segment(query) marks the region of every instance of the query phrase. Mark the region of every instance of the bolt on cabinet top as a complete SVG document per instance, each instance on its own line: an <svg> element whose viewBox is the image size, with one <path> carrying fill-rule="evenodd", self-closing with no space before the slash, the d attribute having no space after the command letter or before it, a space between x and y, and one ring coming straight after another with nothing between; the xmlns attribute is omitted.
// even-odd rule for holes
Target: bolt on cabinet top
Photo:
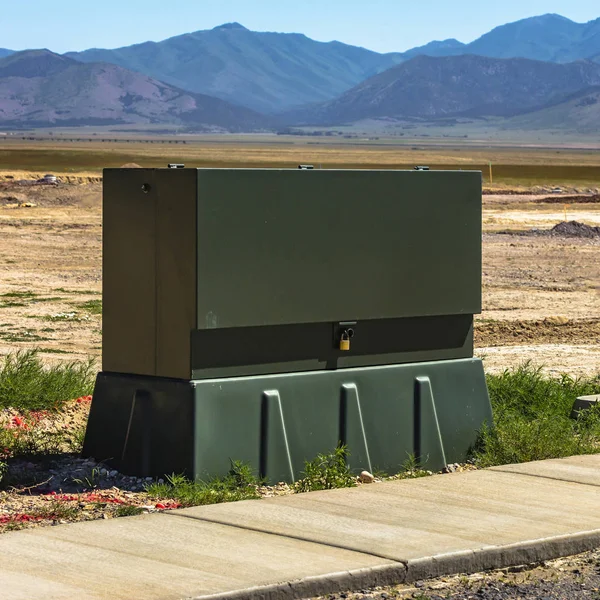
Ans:
<svg viewBox="0 0 600 600"><path fill-rule="evenodd" d="M358 323L354 342L366 344L368 324L413 323L411 336L418 336L418 319L428 319L430 329L435 329L432 319L471 317L481 310L481 172L471 171L397 171L262 169L108 169L104 171L103 214L103 369L109 371L191 379L202 369L198 357L210 355L208 348L226 344L220 364L231 375L253 374L239 348L261 338L266 345L271 336L290 337L289 343L314 356L313 368L332 368L321 350L309 349L314 335L344 320ZM371 344L368 355L382 354Z"/></svg>

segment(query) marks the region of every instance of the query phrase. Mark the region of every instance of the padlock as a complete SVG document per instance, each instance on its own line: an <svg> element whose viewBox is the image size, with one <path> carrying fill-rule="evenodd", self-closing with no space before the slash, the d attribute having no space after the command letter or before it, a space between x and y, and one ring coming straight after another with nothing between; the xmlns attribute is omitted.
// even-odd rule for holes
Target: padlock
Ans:
<svg viewBox="0 0 600 600"><path fill-rule="evenodd" d="M340 341L340 350L343 351L349 351L350 349L350 337L347 331L343 331Z"/></svg>

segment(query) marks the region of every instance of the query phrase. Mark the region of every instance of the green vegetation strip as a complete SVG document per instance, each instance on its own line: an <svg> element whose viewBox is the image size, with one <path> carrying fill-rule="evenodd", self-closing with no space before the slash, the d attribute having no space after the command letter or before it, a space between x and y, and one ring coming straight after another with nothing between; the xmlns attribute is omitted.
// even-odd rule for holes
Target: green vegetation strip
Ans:
<svg viewBox="0 0 600 600"><path fill-rule="evenodd" d="M525 462L600 452L600 407L596 406L581 413L577 419L570 419L573 402L579 396L600 394L600 374L592 378L575 379L565 375L558 379L545 376L540 369L526 364L516 369L506 371L499 375L488 375L487 380L494 417L494 423L484 427L480 434L479 442L473 453L474 463L481 467Z"/></svg>
<svg viewBox="0 0 600 600"><path fill-rule="evenodd" d="M527 364L497 375L488 375L487 379L495 422L484 425L469 461L479 467L483 467L600 452L600 406L581 412L577 419L570 418L573 402L578 396L600 394L600 374L595 377L576 379L565 375L558 379L544 375L540 369ZM71 399L91 394L96 370L94 362L72 362L50 367L43 364L36 351L22 351L5 357L0 363L0 408L12 408L22 412L43 410L58 411ZM154 498L171 498L183 507L261 498L260 487L264 482L258 479L249 465L234 461L227 476L203 481L192 481L179 474L168 475L165 482L148 484L147 491ZM303 492L357 486L356 474L347 465L348 448L340 447L329 454L319 454L313 461L307 461L301 479L292 486L292 492ZM9 456L28 456L58 453L66 445L73 451L80 451L84 431L71 432L67 441L62 432L37 432L33 427L17 439L9 429L0 428L0 446L10 450ZM393 479L422 477L432 473L414 457L408 457L405 465ZM136 514L134 509L123 509L124 514ZM4 465L0 461L0 479ZM376 474L382 478L389 477L385 474Z"/></svg>
<svg viewBox="0 0 600 600"><path fill-rule="evenodd" d="M90 300L86 302L75 304L80 309L88 312L88 313L100 315L102 314L102 300L98 299L93 299L95 300Z"/></svg>
<svg viewBox="0 0 600 600"><path fill-rule="evenodd" d="M40 358L37 349L17 352L4 358L0 365L0 408L12 408L20 411L49 410L59 410L70 400L92 393L96 372L96 367L94 361L81 362L75 361L49 367L45 366Z"/></svg>
<svg viewBox="0 0 600 600"><path fill-rule="evenodd" d="M229 472L224 478L216 478L206 481L191 481L182 475L168 475L166 483L151 483L146 489L150 496L158 499L169 498L174 500L184 507L204 505L260 498L258 490L259 481L253 473L251 467L240 462L233 461Z"/></svg>

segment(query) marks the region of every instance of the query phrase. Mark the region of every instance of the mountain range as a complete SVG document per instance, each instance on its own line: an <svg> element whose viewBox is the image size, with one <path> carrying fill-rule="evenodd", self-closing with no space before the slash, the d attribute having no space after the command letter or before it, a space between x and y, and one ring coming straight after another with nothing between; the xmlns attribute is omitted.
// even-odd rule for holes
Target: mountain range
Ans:
<svg viewBox="0 0 600 600"><path fill-rule="evenodd" d="M554 62L570 62L583 59L598 60L600 53L600 18L581 25L557 14L547 14L541 16L529 18L497 27L469 44L464 44L454 39L447 40L443 42L433 42L425 46L405 52L404 57L412 57L418 54L433 56L453 56L465 54L472 54L496 58L529 58L535 60Z"/></svg>
<svg viewBox="0 0 600 600"><path fill-rule="evenodd" d="M340 94L367 78L400 62L400 55L384 55L368 50L336 42L327 43L317 42L301 34L285 33L252 32L236 22L210 30L191 33L156 43L150 42L113 50L93 49L67 55L83 62L108 62L143 73L170 84L192 91L211 95L264 112L275 112L303 104L328 100Z"/></svg>
<svg viewBox="0 0 600 600"><path fill-rule="evenodd" d="M353 122L365 119L386 117L397 118L410 117L431 118L467 116L472 117L495 116L508 117L564 101L570 96L600 84L600 64L588 61L560 64L518 58L498 59L472 55L461 55L449 57L418 56L369 79L332 101L286 114L287 120L300 124L327 125Z"/></svg>
<svg viewBox="0 0 600 600"><path fill-rule="evenodd" d="M135 124L175 124L210 130L245 131L270 127L268 118L243 107L235 106L216 98L184 91L135 72L107 63L82 63L46 50L16 52L0 60L0 122L5 126L26 126L30 127L54 125L61 126Z"/></svg>
<svg viewBox="0 0 600 600"><path fill-rule="evenodd" d="M297 124L345 124L366 119L395 118L495 117L530 120L541 110L540 122L563 125L558 115L568 115L567 122L590 119L596 112L594 101L600 81L600 18L581 25L558 15L542 15L498 27L467 45L455 39L437 41L400 53L383 54L337 42L320 43L298 33L251 32L237 22L156 42L148 42L113 50L95 49L61 55L45 50L15 52L0 48L0 124L5 127L90 124L176 124L203 130L256 131Z"/></svg>
<svg viewBox="0 0 600 600"><path fill-rule="evenodd" d="M526 19L498 27L468 45L454 40L438 41L401 53L381 54L339 42L321 43L295 33L252 32L236 22L210 30L199 31L158 42L150 42L113 50L93 49L67 55L83 62L107 62L140 72L183 89L211 95L264 112L279 112L304 104L321 102L333 99L368 78L418 55L445 56L472 54L497 58L519 57L552 62L568 62L583 59L597 59L600 54L600 19L584 24L579 24L558 15L551 14Z"/></svg>

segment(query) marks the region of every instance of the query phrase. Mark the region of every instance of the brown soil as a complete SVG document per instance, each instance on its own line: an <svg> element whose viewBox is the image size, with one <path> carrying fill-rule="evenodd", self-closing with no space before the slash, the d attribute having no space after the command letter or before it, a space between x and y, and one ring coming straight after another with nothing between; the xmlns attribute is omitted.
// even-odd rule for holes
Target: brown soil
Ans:
<svg viewBox="0 0 600 600"><path fill-rule="evenodd" d="M600 342L600 318L592 319L571 320L559 317L551 317L542 320L520 321L507 321L477 322L475 329L475 342L478 347L497 346L515 346L537 344L564 344L593 345Z"/></svg>
<svg viewBox="0 0 600 600"><path fill-rule="evenodd" d="M558 204L575 204L600 203L600 194L591 194L589 195L559 196L546 197L535 200L539 203Z"/></svg>

